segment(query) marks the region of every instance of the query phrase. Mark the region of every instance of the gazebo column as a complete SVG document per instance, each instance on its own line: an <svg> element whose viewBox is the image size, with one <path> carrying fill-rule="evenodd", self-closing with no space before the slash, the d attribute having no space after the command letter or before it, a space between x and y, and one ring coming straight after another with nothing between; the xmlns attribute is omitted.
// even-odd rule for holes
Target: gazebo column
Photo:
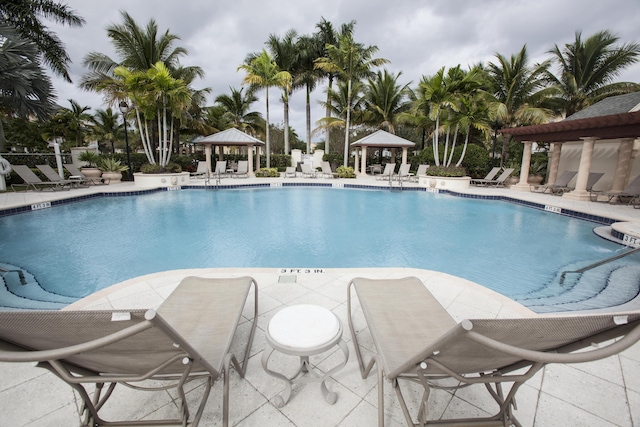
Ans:
<svg viewBox="0 0 640 427"><path fill-rule="evenodd" d="M248 147L247 145L248 163L248 173L249 177L255 177L254 168L254 152L253 148L254 146L249 145ZM259 150L258 146L257 148L256 146L256 151Z"/></svg>
<svg viewBox="0 0 640 427"><path fill-rule="evenodd" d="M407 163L408 153L408 149L407 147L403 147L402 150L402 164L406 164Z"/></svg>
<svg viewBox="0 0 640 427"><path fill-rule="evenodd" d="M597 137L583 137L583 146L576 181L575 189L571 192L565 193L562 197L573 200L588 201L590 200L590 195L586 188L591 166L594 147Z"/></svg>
<svg viewBox="0 0 640 427"><path fill-rule="evenodd" d="M619 191L623 190L627 183L631 169L631 161L634 138L625 138L621 140L618 152L618 156L615 174L611 189L611 191Z"/></svg>
<svg viewBox="0 0 640 427"><path fill-rule="evenodd" d="M357 174L359 173L359 154L360 150L357 148L355 148L354 153L355 158L354 161L354 173Z"/></svg>
<svg viewBox="0 0 640 427"><path fill-rule="evenodd" d="M367 146L363 146L362 149L361 169L361 173L362 175L366 175L366 171L367 151Z"/></svg>
<svg viewBox="0 0 640 427"><path fill-rule="evenodd" d="M549 168L549 173L547 177L547 183L554 184L558 176L559 166L562 148L562 144L557 142L553 144Z"/></svg>
<svg viewBox="0 0 640 427"><path fill-rule="evenodd" d="M212 145L210 144L206 144L205 147L205 159L207 167L207 171L208 177L212 175L211 161L212 153Z"/></svg>
<svg viewBox="0 0 640 427"><path fill-rule="evenodd" d="M530 191L530 187L528 183L528 179L530 168L531 157L532 151L532 141L524 141L523 155L522 158L520 176L520 180L517 185L511 186L511 190L524 191Z"/></svg>

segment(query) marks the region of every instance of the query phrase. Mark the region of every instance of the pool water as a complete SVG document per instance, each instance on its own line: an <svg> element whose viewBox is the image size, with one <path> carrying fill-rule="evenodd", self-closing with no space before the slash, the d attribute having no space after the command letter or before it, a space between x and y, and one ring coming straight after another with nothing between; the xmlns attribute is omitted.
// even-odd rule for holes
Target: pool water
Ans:
<svg viewBox="0 0 640 427"><path fill-rule="evenodd" d="M162 192L132 197L99 198L28 213L0 218L0 261L25 268L49 291L80 298L125 279L160 271L186 268L229 267L316 268L407 267L441 271L473 281L510 297L527 294L553 283L561 271L577 264L581 266L615 255L622 247L595 236L592 230L595 224L504 202L462 198L447 195L413 191L397 192L302 187L298 188L228 190L190 190ZM623 262L638 262L639 257L629 256Z"/></svg>

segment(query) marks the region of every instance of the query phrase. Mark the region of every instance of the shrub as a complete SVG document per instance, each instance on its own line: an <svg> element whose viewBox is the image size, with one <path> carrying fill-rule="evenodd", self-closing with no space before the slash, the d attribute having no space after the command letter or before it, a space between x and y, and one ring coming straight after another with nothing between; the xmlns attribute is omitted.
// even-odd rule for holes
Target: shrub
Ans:
<svg viewBox="0 0 640 427"><path fill-rule="evenodd" d="M336 171L337 173L339 178L356 178L356 175L353 168L349 167L339 166Z"/></svg>
<svg viewBox="0 0 640 427"><path fill-rule="evenodd" d="M277 177L281 176L277 168L262 168L258 170L257 170L255 174L256 177Z"/></svg>
<svg viewBox="0 0 640 427"><path fill-rule="evenodd" d="M182 168L177 163L171 163L167 164L164 168L161 166L156 164L154 165L146 163L142 165L140 169L142 173L152 174L169 173L178 173L182 172Z"/></svg>
<svg viewBox="0 0 640 427"><path fill-rule="evenodd" d="M453 177L462 177L466 175L466 171L465 168L452 166L448 167L440 166L431 166L427 168L425 174L428 176Z"/></svg>

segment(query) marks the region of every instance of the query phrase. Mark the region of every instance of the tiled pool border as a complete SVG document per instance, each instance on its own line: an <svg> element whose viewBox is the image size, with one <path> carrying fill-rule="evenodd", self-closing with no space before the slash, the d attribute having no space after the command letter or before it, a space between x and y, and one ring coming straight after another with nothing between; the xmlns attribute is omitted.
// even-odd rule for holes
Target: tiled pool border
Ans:
<svg viewBox="0 0 640 427"><path fill-rule="evenodd" d="M258 183L208 186L202 185L194 185L184 186L178 189L184 190L193 189L207 189L211 190L230 189L271 188L294 187L313 187L355 189L386 191L431 191L458 197L507 202L551 213L587 221L603 225L609 225L620 221L610 218L586 213L518 199L506 196L496 195L483 195L462 193L448 190L434 190L421 187L396 187L390 188L372 185L351 184L343 183L336 184L330 183L296 182L284 182L282 183ZM149 194L161 191L170 191L178 188L154 188L136 191L110 192L102 192L56 200L50 202L51 207L102 197L112 197L135 196ZM0 210L0 217L29 212L36 209L29 205Z"/></svg>

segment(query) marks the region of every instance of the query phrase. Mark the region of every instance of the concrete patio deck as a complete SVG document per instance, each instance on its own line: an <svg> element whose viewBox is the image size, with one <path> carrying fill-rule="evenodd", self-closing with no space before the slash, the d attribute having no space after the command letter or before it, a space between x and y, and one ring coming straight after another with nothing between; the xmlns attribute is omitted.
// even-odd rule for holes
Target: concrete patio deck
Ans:
<svg viewBox="0 0 640 427"><path fill-rule="evenodd" d="M536 316L532 312L509 299L471 282L439 272L400 268L372 269L204 269L161 272L132 279L102 290L74 304L68 308L87 309L129 309L158 307L184 276L231 277L248 274L257 280L259 288L259 320L246 378L242 381L234 371L231 378L230 423L239 426L371 426L377 423L377 391L375 375L364 380L360 377L346 320L347 282L357 276L380 278L418 276L455 319ZM516 417L526 426L640 426L640 343L618 355L598 362L576 365L550 365L525 384L518 393ZM283 385L263 371L260 360L265 343L264 330L270 318L283 307L302 303L316 304L331 309L342 321L351 355L345 368L333 376L330 388L339 394L337 403L331 406L323 399L318 386L314 384L295 386L291 400L280 410L272 404L272 398L282 390ZM78 399L69 387L50 373L27 364L0 364L0 426L64 426L77 424ZM433 391L430 401L430 417L441 419L489 414L496 406L481 385L454 392ZM469 194L506 196L626 221L640 221L640 211L627 206L571 201L555 196L490 188L470 188ZM172 392L145 393L124 389L106 409L106 416L152 419L164 416L177 409ZM0 209L32 204L97 192L138 191L131 182L121 184L59 192L0 193ZM221 425L222 382L216 382L200 426ZM405 426L403 415L391 387L386 387L386 426ZM334 350L310 359L312 364L325 371L337 364L340 355ZM277 369L290 370L296 365L290 358L273 355L272 360ZM356 327L366 342L367 330L361 313L356 313ZM283 181L252 178L241 180L225 179L222 184ZM356 179L356 184L385 186L382 182L365 177ZM196 385L189 394L195 396L202 387ZM242 324L239 333L246 333L247 323ZM310 179L296 178L294 182L310 182ZM193 180L193 184L202 185L203 180Z"/></svg>

